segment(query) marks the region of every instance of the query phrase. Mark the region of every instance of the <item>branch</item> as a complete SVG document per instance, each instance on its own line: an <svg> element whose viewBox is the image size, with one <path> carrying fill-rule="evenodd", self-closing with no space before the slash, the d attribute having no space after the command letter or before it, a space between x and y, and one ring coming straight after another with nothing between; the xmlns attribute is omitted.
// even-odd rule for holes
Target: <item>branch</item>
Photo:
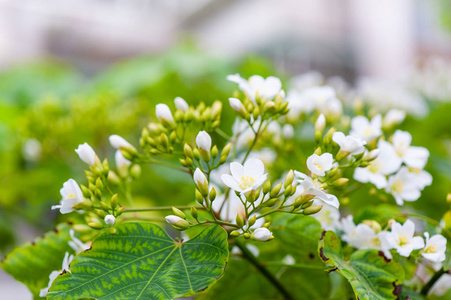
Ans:
<svg viewBox="0 0 451 300"><path fill-rule="evenodd" d="M236 239L236 244L239 249L240 249L242 253L244 258L245 258L260 271L263 276L265 276L284 297L284 299L289 300L294 300L294 299L281 283L274 277L274 275L269 272L257 259L247 248L244 244L237 240Z"/></svg>

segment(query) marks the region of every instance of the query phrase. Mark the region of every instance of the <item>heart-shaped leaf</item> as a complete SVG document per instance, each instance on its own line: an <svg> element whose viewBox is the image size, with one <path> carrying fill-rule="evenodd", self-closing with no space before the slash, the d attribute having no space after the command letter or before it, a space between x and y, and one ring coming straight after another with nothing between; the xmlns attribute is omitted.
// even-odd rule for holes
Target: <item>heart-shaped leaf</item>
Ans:
<svg viewBox="0 0 451 300"><path fill-rule="evenodd" d="M47 233L43 236L38 238L31 242L16 248L10 252L7 256L0 264L3 269L17 280L25 284L36 298L38 296L41 289L47 287L49 280L49 275L52 271L61 269L61 265L66 251L73 253L73 251L70 247L67 242L71 240L69 233L70 226L66 224L60 224L55 230Z"/></svg>
<svg viewBox="0 0 451 300"><path fill-rule="evenodd" d="M383 253L373 249L359 250L353 253L349 262L344 260L342 255L341 242L334 232L328 231L323 233L319 243L319 254L322 260L326 263L334 266L331 270L340 272L350 283L358 299L378 300L393 299L397 299L400 292L399 286L404 280L404 270L400 263L388 259L384 257Z"/></svg>
<svg viewBox="0 0 451 300"><path fill-rule="evenodd" d="M208 227L191 240L182 243L173 240L158 226L148 223L126 223L116 227L117 231L114 235L107 233L102 234L92 243L92 248L76 256L71 264L69 272L59 276L53 284L48 295L48 299L77 299L81 298L110 299L173 299L188 294L193 294L205 289L221 277L228 259L227 233L221 227L214 225Z"/></svg>

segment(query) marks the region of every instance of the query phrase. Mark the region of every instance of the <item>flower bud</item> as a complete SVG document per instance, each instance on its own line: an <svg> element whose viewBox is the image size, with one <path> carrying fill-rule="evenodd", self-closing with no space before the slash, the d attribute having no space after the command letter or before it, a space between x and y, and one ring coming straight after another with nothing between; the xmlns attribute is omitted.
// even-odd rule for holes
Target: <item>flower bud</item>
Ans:
<svg viewBox="0 0 451 300"><path fill-rule="evenodd" d="M291 185L290 185L288 186L287 186L284 192L284 196L287 197L289 197L291 195L292 191L292 189L293 189Z"/></svg>
<svg viewBox="0 0 451 300"><path fill-rule="evenodd" d="M189 106L187 102L182 98L181 97L177 97L174 99L174 103L177 109L183 111L187 111L189 110Z"/></svg>
<svg viewBox="0 0 451 300"><path fill-rule="evenodd" d="M191 147L186 143L184 145L184 154L186 157L193 158L193 151Z"/></svg>
<svg viewBox="0 0 451 300"><path fill-rule="evenodd" d="M203 205L204 199L202 195L198 189L196 189L195 192L195 196L196 200L199 204Z"/></svg>
<svg viewBox="0 0 451 300"><path fill-rule="evenodd" d="M253 226L255 224L256 220L256 215L254 215L248 220L248 224L249 226Z"/></svg>
<svg viewBox="0 0 451 300"><path fill-rule="evenodd" d="M284 183L280 183L278 184L271 190L270 195L271 198L276 198L278 196L283 184Z"/></svg>
<svg viewBox="0 0 451 300"><path fill-rule="evenodd" d="M104 219L106 225L107 225L111 226L115 224L116 219L113 215L109 214L110 215L106 215Z"/></svg>
<svg viewBox="0 0 451 300"><path fill-rule="evenodd" d="M362 223L367 225L373 229L376 233L380 232L382 228L381 229L381 225L377 222L373 220L363 220Z"/></svg>
<svg viewBox="0 0 451 300"><path fill-rule="evenodd" d="M273 238L274 238L272 234L267 228L263 227L255 230L252 235L253 239L257 240L258 241L267 241Z"/></svg>
<svg viewBox="0 0 451 300"><path fill-rule="evenodd" d="M92 221L94 222L89 222L87 225L90 227L94 229L102 229L103 227L103 226L100 222L96 221Z"/></svg>
<svg viewBox="0 0 451 300"><path fill-rule="evenodd" d="M333 186L338 187L342 187L348 183L349 181L349 179L347 178L340 178L336 180L332 183Z"/></svg>
<svg viewBox="0 0 451 300"><path fill-rule="evenodd" d="M371 150L368 154L363 157L363 160L369 162L375 159L376 159L380 152L380 149L375 149Z"/></svg>
<svg viewBox="0 0 451 300"><path fill-rule="evenodd" d="M172 211L175 213L173 214L183 219L186 219L186 215L179 209L173 206L172 207Z"/></svg>
<svg viewBox="0 0 451 300"><path fill-rule="evenodd" d="M230 152L232 144L230 143L228 143L222 150L220 159L219 163L221 164L225 162L227 159L228 155Z"/></svg>
<svg viewBox="0 0 451 300"><path fill-rule="evenodd" d="M318 213L321 209L322 209L323 205L313 205L309 207L308 207L303 210L303 214L306 215L310 215Z"/></svg>
<svg viewBox="0 0 451 300"><path fill-rule="evenodd" d="M109 171L107 179L108 179L108 182L116 185L119 185L121 181L120 179L115 172L111 171Z"/></svg>
<svg viewBox="0 0 451 300"><path fill-rule="evenodd" d="M294 179L294 171L291 169L286 176L285 180L284 185L285 188L290 185L291 185Z"/></svg>
<svg viewBox="0 0 451 300"><path fill-rule="evenodd" d="M132 177L132 178L136 179L140 177L141 173L141 166L136 164L134 166L133 164L131 168L130 169L130 174Z"/></svg>
<svg viewBox="0 0 451 300"><path fill-rule="evenodd" d="M220 153L218 153L219 151L216 145L215 145L212 147L211 154L214 160L218 155Z"/></svg>
<svg viewBox="0 0 451 300"><path fill-rule="evenodd" d="M190 213L194 219L197 219L198 217L198 212L197 210L194 206L190 208Z"/></svg>
<svg viewBox="0 0 451 300"><path fill-rule="evenodd" d="M165 104L164 104L161 103L156 105L156 115L159 121L166 127L172 127L173 123L174 125L174 120L171 112L168 106Z"/></svg>
<svg viewBox="0 0 451 300"><path fill-rule="evenodd" d="M205 131L200 131L197 136L196 139L196 143L199 149L201 157L205 162L209 162L210 158L211 143L212 143L210 135Z"/></svg>
<svg viewBox="0 0 451 300"><path fill-rule="evenodd" d="M276 107L274 102L273 101L269 101L265 103L263 107L263 112L266 113L273 113L275 111Z"/></svg>
<svg viewBox="0 0 451 300"><path fill-rule="evenodd" d="M90 145L86 143L82 144L80 144L77 149L75 149L76 152L79 156L82 161L86 163L92 167L95 166L96 160L98 160L96 154Z"/></svg>
<svg viewBox="0 0 451 300"><path fill-rule="evenodd" d="M245 239L248 239L252 236L248 233L244 233L243 236Z"/></svg>
<svg viewBox="0 0 451 300"><path fill-rule="evenodd" d="M212 187L209 193L209 198L212 203L215 199L216 197L216 191L214 187Z"/></svg>
<svg viewBox="0 0 451 300"><path fill-rule="evenodd" d="M206 177L199 168L196 168L196 169L193 176L194 181L197 186L199 190L202 194L203 196L207 196L209 192L208 189L208 181Z"/></svg>
<svg viewBox="0 0 451 300"><path fill-rule="evenodd" d="M270 192L271 188L271 183L269 179L264 185L263 188L263 193L266 194Z"/></svg>
<svg viewBox="0 0 451 300"><path fill-rule="evenodd" d="M172 225L173 224L174 224L179 221L184 220L180 217L175 215L169 215L165 217L165 218L167 222L168 223Z"/></svg>
<svg viewBox="0 0 451 300"><path fill-rule="evenodd" d="M242 228L244 225L245 224L243 219L240 214L237 214L236 219L236 223L239 228Z"/></svg>
<svg viewBox="0 0 451 300"><path fill-rule="evenodd" d="M451 204L451 193L448 193L446 199L447 203Z"/></svg>
<svg viewBox="0 0 451 300"><path fill-rule="evenodd" d="M216 120L219 119L222 111L222 105L223 105L221 101L215 101L211 107L211 116L212 120Z"/></svg>
<svg viewBox="0 0 451 300"><path fill-rule="evenodd" d="M237 231L235 230L231 232L230 235L230 236L235 237L237 237L241 234Z"/></svg>
<svg viewBox="0 0 451 300"><path fill-rule="evenodd" d="M118 203L118 194L114 194L111 199L110 205L112 209L115 209L117 207Z"/></svg>
<svg viewBox="0 0 451 300"><path fill-rule="evenodd" d="M269 200L265 202L265 205L268 207L274 206L278 200L278 198L273 198L269 199Z"/></svg>
<svg viewBox="0 0 451 300"><path fill-rule="evenodd" d="M326 120L324 114L320 114L317 119L315 123L315 132L319 132L321 135L324 130L326 125Z"/></svg>
<svg viewBox="0 0 451 300"><path fill-rule="evenodd" d="M340 150L337 154L336 156L336 160L339 161L340 161L350 155L350 152L348 151L344 151Z"/></svg>
<svg viewBox="0 0 451 300"><path fill-rule="evenodd" d="M194 150L193 148L193 155L195 160L199 161L201 156L199 151L196 147Z"/></svg>
<svg viewBox="0 0 451 300"><path fill-rule="evenodd" d="M85 186L81 184L80 185L80 186L82 193L85 198L89 198L91 195L91 193L89 189Z"/></svg>
<svg viewBox="0 0 451 300"><path fill-rule="evenodd" d="M229 103L233 110L237 112L237 113L241 113L245 110L244 106L240 100L236 98L229 98Z"/></svg>

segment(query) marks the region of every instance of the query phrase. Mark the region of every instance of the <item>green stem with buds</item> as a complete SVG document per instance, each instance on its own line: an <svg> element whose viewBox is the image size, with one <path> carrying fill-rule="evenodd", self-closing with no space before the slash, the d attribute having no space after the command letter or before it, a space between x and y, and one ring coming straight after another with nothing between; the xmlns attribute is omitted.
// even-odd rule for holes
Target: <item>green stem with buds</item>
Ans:
<svg viewBox="0 0 451 300"><path fill-rule="evenodd" d="M159 207L141 208L124 208L123 213L132 212L138 212L157 211L161 211L172 210L172 206L163 206ZM177 208L181 210L186 209L191 209L192 206L179 206L175 208ZM196 206L195 208L198 209L203 210L206 209L202 206Z"/></svg>

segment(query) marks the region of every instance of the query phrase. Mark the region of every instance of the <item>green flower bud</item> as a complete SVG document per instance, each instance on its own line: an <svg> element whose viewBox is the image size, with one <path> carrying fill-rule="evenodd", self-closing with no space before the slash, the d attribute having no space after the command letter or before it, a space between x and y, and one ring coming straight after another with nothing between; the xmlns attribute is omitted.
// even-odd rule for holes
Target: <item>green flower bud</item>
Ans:
<svg viewBox="0 0 451 300"><path fill-rule="evenodd" d="M197 188L195 191L195 196L196 200L199 204L203 205L204 199L201 193Z"/></svg>
<svg viewBox="0 0 451 300"><path fill-rule="evenodd" d="M104 186L101 179L100 178L99 176L96 180L96 187L101 191L103 190Z"/></svg>
<svg viewBox="0 0 451 300"><path fill-rule="evenodd" d="M90 227L94 229L102 229L103 227L103 225L99 222L89 222L91 223L86 224Z"/></svg>
<svg viewBox="0 0 451 300"><path fill-rule="evenodd" d="M95 214L99 217L103 219L107 214L108 213L104 213L106 212L98 209L94 209Z"/></svg>
<svg viewBox="0 0 451 300"><path fill-rule="evenodd" d="M216 197L216 191L214 187L212 187L209 193L209 198L212 203L215 199Z"/></svg>
<svg viewBox="0 0 451 300"><path fill-rule="evenodd" d="M199 161L201 156L199 150L200 149L195 148L193 151L193 155L195 159L195 160Z"/></svg>
<svg viewBox="0 0 451 300"><path fill-rule="evenodd" d="M211 152L211 156L213 157L214 160L218 155L218 149L216 145L215 144L212 148Z"/></svg>
<svg viewBox="0 0 451 300"><path fill-rule="evenodd" d="M263 188L263 193L266 194L270 192L271 188L271 183L269 179L264 185Z"/></svg>
<svg viewBox="0 0 451 300"><path fill-rule="evenodd" d="M337 154L336 156L336 160L339 161L340 161L350 155L350 152L348 151L344 151L340 150Z"/></svg>
<svg viewBox="0 0 451 300"><path fill-rule="evenodd" d="M196 208L194 206L190 208L190 214L191 214L193 218L197 220L198 216L198 212Z"/></svg>
<svg viewBox="0 0 451 300"><path fill-rule="evenodd" d="M99 201L100 207L101 207L103 211L108 212L110 208L107 204L102 201Z"/></svg>
<svg viewBox="0 0 451 300"><path fill-rule="evenodd" d="M332 183L333 186L338 187L342 187L348 183L349 181L349 179L347 178L340 178L336 180Z"/></svg>
<svg viewBox="0 0 451 300"><path fill-rule="evenodd" d="M116 209L116 217L120 216L123 212L124 208L125 207L118 207L120 208Z"/></svg>
<svg viewBox="0 0 451 300"><path fill-rule="evenodd" d="M111 200L110 204L112 209L115 209L117 207L118 203L118 194L114 194L111 199Z"/></svg>
<svg viewBox="0 0 451 300"><path fill-rule="evenodd" d="M278 196L283 184L284 183L280 183L278 184L271 190L270 195L271 198L276 198Z"/></svg>
<svg viewBox="0 0 451 300"><path fill-rule="evenodd" d="M270 223L272 222L267 222L263 224L262 227L267 228L271 227L270 226Z"/></svg>
<svg viewBox="0 0 451 300"><path fill-rule="evenodd" d="M270 113L270 114L275 112L276 108L276 106L274 102L273 101L269 101L265 103L263 107L263 112L266 113Z"/></svg>
<svg viewBox="0 0 451 300"><path fill-rule="evenodd" d="M91 195L91 193L89 189L84 185L80 184L80 187L82 191L82 193L85 198L89 198Z"/></svg>
<svg viewBox="0 0 451 300"><path fill-rule="evenodd" d="M241 236L239 235L241 234L237 231L235 230L231 232L230 235L230 236L235 237Z"/></svg>
<svg viewBox="0 0 451 300"><path fill-rule="evenodd" d="M245 224L243 219L240 214L237 214L236 219L236 223L239 228L242 228Z"/></svg>
<svg viewBox="0 0 451 300"><path fill-rule="evenodd" d="M186 215L179 209L173 206L172 205L172 210L175 215L183 219L186 219Z"/></svg>
<svg viewBox="0 0 451 300"><path fill-rule="evenodd" d="M87 211L88 211L92 210L93 206L92 202L86 199L84 201L73 206L76 209L81 209Z"/></svg>
<svg viewBox="0 0 451 300"><path fill-rule="evenodd" d="M265 202L265 205L268 207L274 206L278 200L278 198L270 198L269 200Z"/></svg>
<svg viewBox="0 0 451 300"><path fill-rule="evenodd" d="M119 185L121 182L120 178L118 177L114 171L110 171L107 178L108 182L115 185Z"/></svg>
<svg viewBox="0 0 451 300"><path fill-rule="evenodd" d="M252 236L248 233L244 233L243 236L245 239L248 239Z"/></svg>
<svg viewBox="0 0 451 300"><path fill-rule="evenodd" d="M139 178L141 174L141 166L137 164L135 164L131 166L130 171L130 175L135 179Z"/></svg>
<svg viewBox="0 0 451 300"><path fill-rule="evenodd" d="M305 208L303 212L304 215L310 215L318 213L322 208L324 206L320 205L312 205L312 206Z"/></svg>
<svg viewBox="0 0 451 300"><path fill-rule="evenodd" d="M284 184L284 187L287 188L287 186L291 185L294 179L294 171L291 169L286 176Z"/></svg>
<svg viewBox="0 0 451 300"><path fill-rule="evenodd" d="M184 149L183 151L185 156L191 158L193 158L193 151L191 147L186 143L184 145Z"/></svg>
<svg viewBox="0 0 451 300"><path fill-rule="evenodd" d="M287 197L289 197L291 194L292 190L292 186L290 185L288 186L287 186L284 192L284 196Z"/></svg>
<svg viewBox="0 0 451 300"><path fill-rule="evenodd" d="M110 234L114 235L114 233L115 235L117 231L116 228L113 227L109 229Z"/></svg>
<svg viewBox="0 0 451 300"><path fill-rule="evenodd" d="M180 231L183 231L189 228L189 223L185 220L180 220L171 225L174 227L174 228Z"/></svg>
<svg viewBox="0 0 451 300"><path fill-rule="evenodd" d="M249 226L253 226L255 224L256 220L256 216L255 215L253 216L248 220L248 224Z"/></svg>

